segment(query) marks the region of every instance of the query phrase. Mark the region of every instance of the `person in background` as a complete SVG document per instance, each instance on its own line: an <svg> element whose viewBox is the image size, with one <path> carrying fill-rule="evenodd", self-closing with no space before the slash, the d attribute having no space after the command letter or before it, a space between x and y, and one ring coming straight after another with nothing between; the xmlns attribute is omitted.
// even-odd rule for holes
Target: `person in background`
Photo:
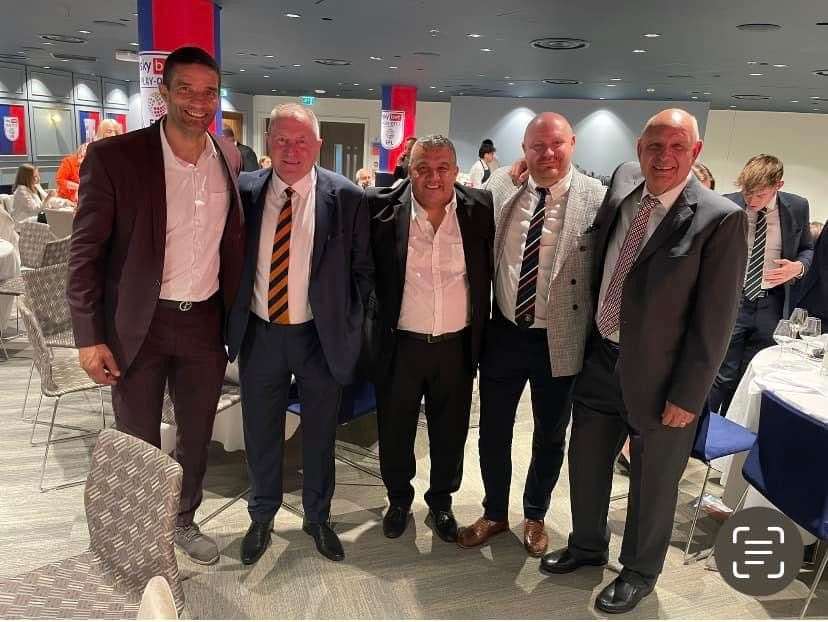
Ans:
<svg viewBox="0 0 828 622"><path fill-rule="evenodd" d="M824 227L818 222L810 223L812 235L816 232L814 225L818 225L819 229L816 233L813 261L810 268L802 279L792 289L791 308L805 308L809 315L820 319L823 333L828 331L828 227Z"/></svg>
<svg viewBox="0 0 828 622"><path fill-rule="evenodd" d="M489 168L492 173L500 167L499 159L498 160L495 155L489 163ZM495 148L494 144L492 140L487 138L481 142L481 147L484 146Z"/></svg>
<svg viewBox="0 0 828 622"><path fill-rule="evenodd" d="M696 162L692 168L692 172L701 183L706 187L712 190L715 190L715 180L709 168L700 162Z"/></svg>
<svg viewBox="0 0 828 622"><path fill-rule="evenodd" d="M80 181L80 167L85 157L87 148L89 143L82 143L75 152L64 157L59 166L55 176L55 180L57 185L57 193L59 197L69 200L73 203L77 203L78 199L78 189Z"/></svg>
<svg viewBox="0 0 828 622"><path fill-rule="evenodd" d="M40 176L38 168L31 164L24 164L19 167L15 178L12 210L11 214L16 223L29 220L34 221L48 199L55 196L55 190L45 191L40 184Z"/></svg>
<svg viewBox="0 0 828 622"><path fill-rule="evenodd" d="M95 141L102 139L123 134L123 129L119 123L113 119L104 119L99 123L95 136Z"/></svg>
<svg viewBox="0 0 828 622"><path fill-rule="evenodd" d="M495 160L496 151L494 145L484 141L481 145L478 152L478 159L472 166L469 173L469 184L475 188L480 188L484 186L488 180L492 172L490 167L490 163Z"/></svg>
<svg viewBox="0 0 828 622"><path fill-rule="evenodd" d="M242 160L242 172L250 172L259 170L260 166L258 158L254 150L249 146L239 143L236 139L234 131L231 127L227 126L222 129L222 135L227 138L233 141L240 153Z"/></svg>
<svg viewBox="0 0 828 622"><path fill-rule="evenodd" d="M372 169L366 168L362 168L357 171L355 180L358 186L362 187L364 189L374 186L374 173Z"/></svg>
<svg viewBox="0 0 828 622"><path fill-rule="evenodd" d="M823 223L816 221L812 221L809 225L810 230L811 234L811 239L815 241L819 238L822 232L824 227Z"/></svg>
<svg viewBox="0 0 828 622"><path fill-rule="evenodd" d="M412 149L418 138L412 136L407 138L405 144L404 153L399 158L393 173L395 180L408 178L409 172L409 166Z"/></svg>
<svg viewBox="0 0 828 622"><path fill-rule="evenodd" d="M259 159L259 166L263 169L272 167L272 161L270 157L266 155Z"/></svg>

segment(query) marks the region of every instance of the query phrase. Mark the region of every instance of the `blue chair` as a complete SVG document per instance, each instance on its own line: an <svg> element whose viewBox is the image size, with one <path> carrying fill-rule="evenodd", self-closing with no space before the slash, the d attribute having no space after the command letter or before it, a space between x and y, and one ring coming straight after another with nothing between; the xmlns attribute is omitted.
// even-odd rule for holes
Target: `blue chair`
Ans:
<svg viewBox="0 0 828 622"><path fill-rule="evenodd" d="M702 417L699 422L691 456L707 464L707 469L692 522L684 554L684 563L687 564L696 559L688 559L689 550L692 542L700 513L703 499L711 469L711 460L750 450L754 445L756 438L756 434L716 413L710 412L706 406Z"/></svg>
<svg viewBox="0 0 828 622"><path fill-rule="evenodd" d="M745 480L795 523L823 542L828 540L828 464L828 424L808 415L766 390L762 395L758 436L756 443L748 455L742 470ZM800 619L804 617L828 562L828 553L823 558L800 614ZM740 504L744 503L745 493Z"/></svg>

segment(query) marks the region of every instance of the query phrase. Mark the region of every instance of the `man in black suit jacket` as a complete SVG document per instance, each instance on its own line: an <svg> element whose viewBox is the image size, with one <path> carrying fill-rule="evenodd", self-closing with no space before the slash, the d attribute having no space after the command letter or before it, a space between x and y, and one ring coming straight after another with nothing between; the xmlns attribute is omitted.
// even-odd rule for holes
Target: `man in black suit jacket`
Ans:
<svg viewBox="0 0 828 622"><path fill-rule="evenodd" d="M823 331L828 330L828 232L828 227L823 227L815 244L813 260L810 268L802 279L792 290L792 308L800 307L808 311L809 316L813 316L821 319Z"/></svg>
<svg viewBox="0 0 828 622"><path fill-rule="evenodd" d="M620 560L624 567L618 578L601 590L595 607L610 614L632 610L655 587L670 542L679 482L689 458L698 419L726 346L738 305L738 289L743 280L746 254L746 213L700 184L690 170L702 147L695 118L683 110L668 109L651 118L638 141L639 163L623 164L616 170L592 230L596 237L593 276L596 301L595 323L583 367L573 390L573 420L569 458L573 529L567 548L546 555L540 569L550 573L568 573L584 565L601 566L607 563L609 539L607 520L614 460L628 434L631 442L630 496Z"/></svg>
<svg viewBox="0 0 828 622"><path fill-rule="evenodd" d="M318 122L312 111L295 104L285 104L272 110L268 141L273 167L241 176L240 189L247 225L245 260L239 293L229 321L228 349L231 361L238 354L245 438L251 483L248 508L252 521L241 547L241 563L252 564L260 558L269 544L274 517L282 502L282 463L285 419L291 376L296 376L302 407L303 484L304 530L314 538L319 553L335 561L345 558L341 544L328 523L334 486L334 444L338 412L343 386L352 383L361 345L364 309L372 284L368 215L363 191L344 177L315 166L321 145Z"/></svg>
<svg viewBox="0 0 828 622"><path fill-rule="evenodd" d="M429 519L441 540L456 541L457 525L451 510L451 495L459 489L470 412L472 385L480 355L484 327L489 315L493 262L494 221L491 195L455 184L458 171L454 146L445 136L431 136L418 140L411 152L410 178L395 188L367 190L371 217L371 239L376 271L375 299L369 306L367 322L372 340L370 349L377 392L380 464L390 503L382 525L386 537L398 538L406 528L414 495L411 480L415 474L414 444L421 401L425 394L425 410L429 433L431 462L430 487L424 498L430 509Z"/></svg>
<svg viewBox="0 0 828 622"><path fill-rule="evenodd" d="M234 130L230 127L225 127L222 131L223 135L233 141L240 154L242 162L242 172L252 172L260 169L259 161L255 152L251 147L240 143L236 140Z"/></svg>
<svg viewBox="0 0 828 622"><path fill-rule="evenodd" d="M782 161L771 155L761 154L749 159L736 182L742 192L724 195L748 213L748 257L745 282L740 288L741 303L726 355L718 373L710 394L710 409L725 414L746 367L758 351L774 344L773 334L779 320L790 315L791 286L807 272L813 257L813 246L809 226L809 205L807 199L797 195L779 191L784 183L782 179L784 171Z"/></svg>

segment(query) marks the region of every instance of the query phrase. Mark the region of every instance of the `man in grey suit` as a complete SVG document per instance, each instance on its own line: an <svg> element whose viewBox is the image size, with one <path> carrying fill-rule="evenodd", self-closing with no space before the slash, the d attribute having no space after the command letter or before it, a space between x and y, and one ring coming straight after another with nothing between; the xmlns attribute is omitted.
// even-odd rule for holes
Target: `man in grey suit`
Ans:
<svg viewBox="0 0 828 622"><path fill-rule="evenodd" d="M690 454L699 415L724 354L737 311L747 255L747 215L728 200L703 187L690 171L702 148L696 120L684 110L668 109L650 119L638 141L639 164L625 163L616 170L595 222L596 249L593 276L596 298L595 323L582 370L573 389L573 421L569 459L573 529L567 548L545 555L540 569L561 575L586 565L601 566L607 564L609 540L607 517L614 459L628 434L632 445L629 502L620 560L624 567L619 576L602 590L594 605L606 613L630 612L653 588L662 569L670 539L679 483Z"/></svg>
<svg viewBox="0 0 828 622"><path fill-rule="evenodd" d="M606 190L599 182L576 171L570 163L576 139L566 118L549 111L536 116L526 127L523 144L529 179L517 188L504 168L494 172L486 187L493 195L496 222L495 253L495 302L492 320L488 326L482 359L480 386L481 407L479 453L485 492L483 516L458 534L458 544L463 547L479 546L496 534L508 530L508 504L511 475L511 445L517 405L528 380L531 389L534 424L532 455L523 494L524 544L529 555L540 557L546 550L548 542L544 520L564 457L565 435L570 413L570 391L575 374L580 370L592 308L590 272L594 236L589 231Z"/></svg>

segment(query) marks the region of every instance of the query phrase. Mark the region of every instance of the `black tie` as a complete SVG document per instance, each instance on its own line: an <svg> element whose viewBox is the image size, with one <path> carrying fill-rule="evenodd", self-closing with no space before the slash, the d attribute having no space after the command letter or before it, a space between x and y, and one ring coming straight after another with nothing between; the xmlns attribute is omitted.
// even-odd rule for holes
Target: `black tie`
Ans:
<svg viewBox="0 0 828 622"><path fill-rule="evenodd" d="M522 328L530 328L535 321L535 306L540 244L545 216L545 200L548 193L548 188L537 187L538 199L530 223L524 249L516 298L515 315L515 323Z"/></svg>

